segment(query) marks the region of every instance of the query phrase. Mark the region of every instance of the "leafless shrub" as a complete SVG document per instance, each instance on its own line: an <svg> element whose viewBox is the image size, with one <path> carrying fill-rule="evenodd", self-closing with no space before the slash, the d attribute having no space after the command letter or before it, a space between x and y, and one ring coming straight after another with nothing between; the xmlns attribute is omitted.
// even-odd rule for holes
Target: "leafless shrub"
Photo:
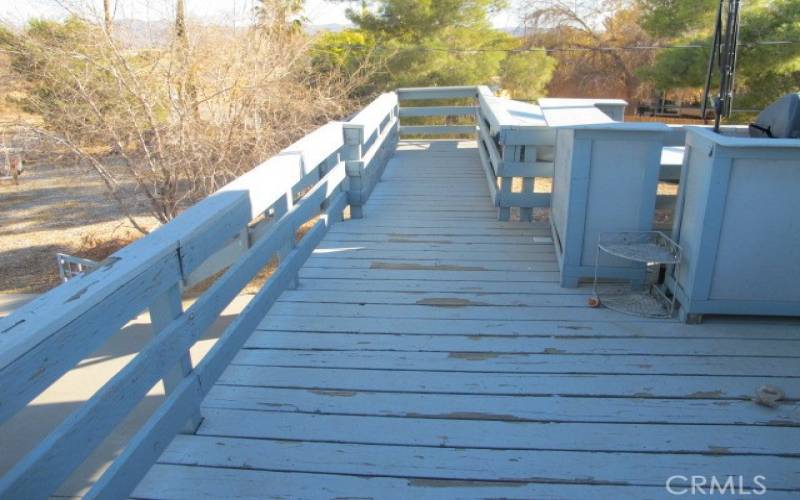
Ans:
<svg viewBox="0 0 800 500"><path fill-rule="evenodd" d="M43 118L40 125L27 125L59 149L79 158L103 179L109 193L139 232L147 232L135 219L135 198L145 199L148 212L164 224L176 216L181 209L210 194L232 178L243 173L320 124L345 115L356 105L350 97L369 74L368 63L347 75L338 72L314 73L309 62L310 38L293 28L282 31L255 26L237 31L227 27L192 25L153 48L129 48L102 24L74 16L63 23L34 22L20 35L6 31L0 41L11 56L13 69L26 83L25 109ZM136 194L121 189L123 178L135 180Z"/></svg>

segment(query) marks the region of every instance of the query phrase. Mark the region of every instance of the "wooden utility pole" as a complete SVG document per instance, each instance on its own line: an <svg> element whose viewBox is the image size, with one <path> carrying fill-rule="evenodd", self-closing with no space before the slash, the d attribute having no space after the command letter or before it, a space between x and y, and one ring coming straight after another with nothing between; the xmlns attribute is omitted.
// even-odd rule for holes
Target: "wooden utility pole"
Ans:
<svg viewBox="0 0 800 500"><path fill-rule="evenodd" d="M193 70L190 59L190 51L186 23L186 19L185 0L176 0L175 36L177 40L179 55L183 64L185 96L195 116L198 116L197 90Z"/></svg>
<svg viewBox="0 0 800 500"><path fill-rule="evenodd" d="M176 9L175 34L178 41L187 45L186 23L185 18L185 0L177 0Z"/></svg>
<svg viewBox="0 0 800 500"><path fill-rule="evenodd" d="M112 27L112 19L111 0L103 0L104 25L104 27L107 33L111 33Z"/></svg>

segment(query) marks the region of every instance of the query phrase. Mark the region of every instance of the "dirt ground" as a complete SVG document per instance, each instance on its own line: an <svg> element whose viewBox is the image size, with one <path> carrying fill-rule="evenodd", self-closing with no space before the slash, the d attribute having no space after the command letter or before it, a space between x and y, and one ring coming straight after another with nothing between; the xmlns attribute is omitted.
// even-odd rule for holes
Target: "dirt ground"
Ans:
<svg viewBox="0 0 800 500"><path fill-rule="evenodd" d="M33 293L46 291L60 283L56 263L56 252L62 252L99 260L125 244L141 236L130 224L113 201L107 197L105 187L96 175L79 165L27 164L17 186L9 181L0 181L0 293ZM142 210L136 216L138 222L148 227L156 227L156 221Z"/></svg>

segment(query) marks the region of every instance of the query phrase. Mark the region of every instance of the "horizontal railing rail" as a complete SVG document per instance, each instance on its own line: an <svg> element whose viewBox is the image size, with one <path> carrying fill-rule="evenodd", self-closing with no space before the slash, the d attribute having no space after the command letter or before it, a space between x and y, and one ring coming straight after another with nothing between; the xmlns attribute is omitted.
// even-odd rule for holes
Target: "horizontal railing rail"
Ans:
<svg viewBox="0 0 800 500"><path fill-rule="evenodd" d="M429 107L406 107L400 110L400 117L420 117L443 116L474 116L477 108L476 106L431 106Z"/></svg>
<svg viewBox="0 0 800 500"><path fill-rule="evenodd" d="M413 119L439 117L445 123L435 124L418 124L414 125L404 124L399 125L399 133L404 136L448 136L471 135L475 134L477 105L442 105L439 101L466 100L476 100L478 90L478 86L454 86L446 87L403 88L397 90L398 99L401 104L399 111L399 118ZM435 101L432 105L426 107L418 104L427 101ZM416 104L412 106L403 106L402 102L412 102ZM465 123L464 117L473 118Z"/></svg>
<svg viewBox="0 0 800 500"><path fill-rule="evenodd" d="M77 365L141 312L149 308L154 336L128 364L54 430L0 480L0 498L43 498L53 493L162 378L168 397L88 494L92 498L120 498L130 493L174 435L182 430L192 431L200 424L199 402L281 292L295 284L298 271L331 225L341 218L351 196L365 202L397 140L397 95L385 93L347 123L332 122L320 127L149 235L115 253L90 272L77 276L0 320L0 423L9 419L65 373ZM279 266L242 313L233 321L197 367L192 366L188 350L257 273L277 256ZM182 307L182 289L213 275L216 279L185 312ZM348 185L362 174L370 176L369 187ZM298 241L298 228L311 220L316 222ZM359 162L359 175L350 175L353 162ZM360 133L357 142L352 140L353 129Z"/></svg>
<svg viewBox="0 0 800 500"><path fill-rule="evenodd" d="M478 86L441 86L439 87L411 87L401 88L396 91L400 101L419 100L438 100L468 98L475 98Z"/></svg>

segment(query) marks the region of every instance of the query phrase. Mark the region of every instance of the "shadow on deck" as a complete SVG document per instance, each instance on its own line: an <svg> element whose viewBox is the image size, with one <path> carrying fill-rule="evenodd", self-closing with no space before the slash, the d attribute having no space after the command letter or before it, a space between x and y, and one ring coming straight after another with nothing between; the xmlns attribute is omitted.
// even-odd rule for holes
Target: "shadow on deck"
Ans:
<svg viewBox="0 0 800 500"><path fill-rule="evenodd" d="M203 422L195 435L178 435L132 496L142 498L370 497L375 498L635 498L668 497L664 486L670 476L684 476L671 483L679 492L692 474L725 481L731 475L749 485L760 475L772 498L791 498L800 488L800 325L778 320L712 320L692 327L674 320L646 320L586 306L588 289L562 289L548 223L500 222L491 203L475 142L401 142L364 209L365 217L335 225L300 271L298 288L284 292L202 403ZM785 390L786 400L774 409L756 404L750 398L765 383Z"/></svg>

